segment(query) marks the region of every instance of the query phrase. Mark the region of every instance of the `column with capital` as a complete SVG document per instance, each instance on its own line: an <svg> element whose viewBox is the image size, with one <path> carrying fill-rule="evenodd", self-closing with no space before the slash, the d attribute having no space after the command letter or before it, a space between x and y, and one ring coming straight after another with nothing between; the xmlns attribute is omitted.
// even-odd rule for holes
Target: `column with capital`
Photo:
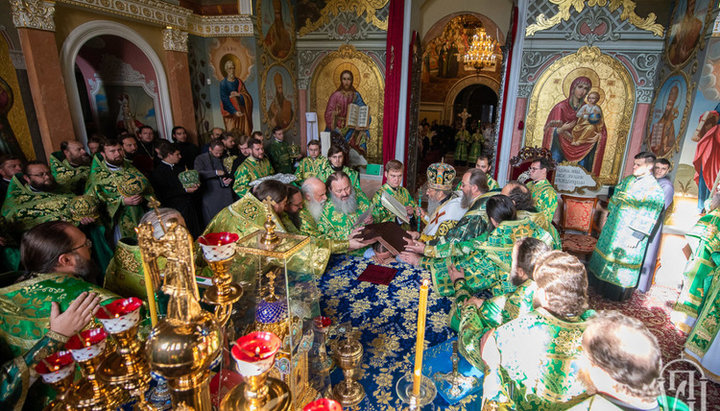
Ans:
<svg viewBox="0 0 720 411"><path fill-rule="evenodd" d="M54 2L42 0L10 0L13 17L13 23L17 27L21 45L26 64L28 78L46 159L63 141L69 139L76 135L74 130L55 37L54 11Z"/></svg>
<svg viewBox="0 0 720 411"><path fill-rule="evenodd" d="M168 26L163 32L163 47L165 51L165 56L168 85L173 121L173 125L183 126L186 130L191 141L198 144L197 129L192 94L188 58L187 51L188 33Z"/></svg>

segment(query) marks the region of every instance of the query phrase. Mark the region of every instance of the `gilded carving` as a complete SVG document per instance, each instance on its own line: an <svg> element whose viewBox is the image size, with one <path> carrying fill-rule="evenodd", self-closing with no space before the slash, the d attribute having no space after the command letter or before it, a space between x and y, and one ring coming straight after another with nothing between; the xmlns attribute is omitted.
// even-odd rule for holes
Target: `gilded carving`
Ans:
<svg viewBox="0 0 720 411"><path fill-rule="evenodd" d="M613 12L622 6L621 20L628 20L631 24L640 29L649 31L658 37L662 37L664 32L664 27L660 24L656 22L657 16L653 13L649 13L647 18L642 18L635 13L636 3L631 0L587 0L587 6L592 7L596 6L607 7ZM536 17L536 23L529 25L526 29L526 36L533 36L536 32L549 29L555 26L561 22L570 19L571 9L574 8L577 13L581 13L585 7L586 0L548 0L552 3L558 5L558 12L554 16L548 17L541 13Z"/></svg>
<svg viewBox="0 0 720 411"><path fill-rule="evenodd" d="M75 0L57 0L59 2L112 14L120 15L133 20L143 21L159 25L164 27L169 26L183 30L195 35L206 37L222 36L227 37L252 36L254 32L251 18L246 15L203 16L195 14L189 9L158 0L125 0L121 1ZM11 0L18 3L43 2L40 0Z"/></svg>
<svg viewBox="0 0 720 411"><path fill-rule="evenodd" d="M188 52L188 32L183 31L171 28L163 30L163 49L170 51Z"/></svg>
<svg viewBox="0 0 720 411"><path fill-rule="evenodd" d="M308 20L299 23L304 25L300 30L298 34L300 36L306 35L316 30L320 27L329 22L332 17L342 12L354 12L359 17L365 16L366 22L370 23L382 30L387 30L388 26L387 19L383 20L377 16L377 12L388 4L390 0L329 0L320 13L320 18L313 22Z"/></svg>
<svg viewBox="0 0 720 411"><path fill-rule="evenodd" d="M12 11L14 25L18 28L29 28L50 31L55 31L54 14L54 3L49 1L41 0L11 0L10 3Z"/></svg>
<svg viewBox="0 0 720 411"><path fill-rule="evenodd" d="M351 45L342 45L338 50L327 54L319 63L313 75L310 90L311 94L310 111L318 111L318 126L321 131L327 129L324 114L330 95L340 87L340 73L344 70L350 70L353 74L354 86L361 95L368 107L371 120L369 127L370 139L367 143L367 162L380 162L382 158L382 131L384 103L384 79L378 67L372 59L364 53L358 51Z"/></svg>
<svg viewBox="0 0 720 411"><path fill-rule="evenodd" d="M601 184L616 184L622 163L634 108L635 96L635 87L629 72L619 61L608 55L603 53L596 47L581 47L577 52L557 60L539 76L531 95L526 123L525 146L544 146L553 151L553 158L559 162L583 163L589 158L588 170ZM572 93L576 90L575 81L582 78L589 80L590 86L585 92L579 105L587 104L583 99L594 91L600 95L597 104L601 108L604 130L599 131L603 136L597 142L575 141L577 143L558 144L552 128L561 126L553 122L565 123L569 118L553 118L562 112L562 103L571 101ZM585 143L591 150L576 156L575 161L570 157L582 148ZM581 107L565 108L574 111L571 116L576 119L575 114ZM604 153L598 154L604 138ZM581 138L592 138L594 134L590 133ZM575 135L575 127L570 131Z"/></svg>

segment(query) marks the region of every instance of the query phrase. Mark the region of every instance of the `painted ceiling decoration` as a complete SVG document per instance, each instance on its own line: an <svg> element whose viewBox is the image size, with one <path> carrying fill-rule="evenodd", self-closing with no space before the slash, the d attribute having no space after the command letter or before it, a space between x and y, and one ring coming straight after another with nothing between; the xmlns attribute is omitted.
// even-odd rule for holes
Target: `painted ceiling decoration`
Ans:
<svg viewBox="0 0 720 411"><path fill-rule="evenodd" d="M627 20L632 24L640 29L649 31L658 37L662 37L664 33L664 28L661 24L656 23L657 17L655 13L649 13L647 18L642 18L635 13L636 3L632 0L549 0L549 2L558 5L558 12L553 16L548 18L543 14L539 14L536 19L536 23L529 25L526 29L526 36L532 36L539 31L546 30L555 26L562 21L567 21L570 17L572 7L578 14L583 11L587 2L587 7L608 7L611 12L613 12L622 6L621 20Z"/></svg>

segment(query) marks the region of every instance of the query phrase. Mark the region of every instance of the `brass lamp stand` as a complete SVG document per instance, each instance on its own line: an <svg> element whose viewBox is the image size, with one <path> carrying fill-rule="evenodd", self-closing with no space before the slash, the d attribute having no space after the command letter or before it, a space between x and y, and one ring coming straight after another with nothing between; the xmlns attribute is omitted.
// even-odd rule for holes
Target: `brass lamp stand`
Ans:
<svg viewBox="0 0 720 411"><path fill-rule="evenodd" d="M104 327L115 339L117 347L115 351L109 354L97 371L98 378L105 383L118 386L127 391L133 398L138 398L134 408L144 411L150 411L154 408L146 401L145 394L148 389L151 378L147 360L142 349L144 344L137 337L138 326L140 321L140 309L143 303L140 299L133 297L118 300L101 308L96 315L97 319L102 323Z"/></svg>
<svg viewBox="0 0 720 411"><path fill-rule="evenodd" d="M238 371L246 382L233 388L221 402L220 411L288 411L291 406L291 394L286 384L279 380L267 376L268 372L272 367L275 359L275 355L280 348L282 342L274 333L261 331L248 334L238 339L232 349L232 355L236 362Z"/></svg>
<svg viewBox="0 0 720 411"><path fill-rule="evenodd" d="M102 328L94 328L80 333L70 338L66 345L73 357L80 367L84 378L68 395L67 401L71 409L102 411L115 408L122 402L122 392L118 386L103 384L97 379L97 371L105 357L108 333Z"/></svg>
<svg viewBox="0 0 720 411"><path fill-rule="evenodd" d="M232 304L240 299L243 293L242 287L238 284L232 282L232 277L229 272L229 267L235 252L235 245L239 237L236 233L221 232L219 233L210 233L198 238L198 242L202 250L204 258L213 272L213 285L207 289L202 299L208 303L216 306L215 314L216 320L223 328L229 319L232 309Z"/></svg>
<svg viewBox="0 0 720 411"><path fill-rule="evenodd" d="M62 410L69 409L66 403L66 399L69 389L73 384L75 373L75 361L69 351L58 351L47 357L37 364L35 368L36 372L41 376L44 383L50 385L57 393L55 399L44 409L49 410L57 409Z"/></svg>

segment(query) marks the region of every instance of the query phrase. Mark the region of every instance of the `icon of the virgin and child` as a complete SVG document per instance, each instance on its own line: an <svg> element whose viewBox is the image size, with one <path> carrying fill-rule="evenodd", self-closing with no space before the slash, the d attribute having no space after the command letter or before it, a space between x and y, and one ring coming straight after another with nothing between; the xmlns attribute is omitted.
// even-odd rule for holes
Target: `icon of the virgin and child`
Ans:
<svg viewBox="0 0 720 411"><path fill-rule="evenodd" d="M548 115L544 128L543 142L542 146L551 150L553 157L558 163L564 161L577 164L595 176L599 176L602 165L602 160L607 140L607 130L605 124L603 112L599 104L603 100L602 90L598 88L593 88L592 80L585 76L578 76L572 82L568 88L564 87L566 98L555 105Z"/></svg>

